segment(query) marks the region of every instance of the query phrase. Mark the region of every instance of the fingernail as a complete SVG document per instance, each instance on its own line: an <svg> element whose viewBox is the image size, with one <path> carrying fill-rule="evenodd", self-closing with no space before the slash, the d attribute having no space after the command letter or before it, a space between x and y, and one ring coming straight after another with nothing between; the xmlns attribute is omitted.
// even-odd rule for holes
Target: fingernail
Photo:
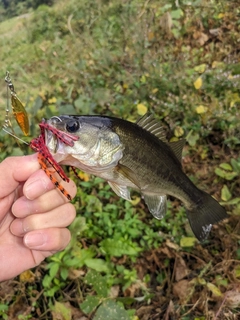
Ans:
<svg viewBox="0 0 240 320"><path fill-rule="evenodd" d="M27 233L24 238L24 242L27 247L31 249L37 249L45 244L47 239L46 235L45 235L42 233Z"/></svg>
<svg viewBox="0 0 240 320"><path fill-rule="evenodd" d="M43 179L38 179L25 186L24 193L27 199L32 200L34 199L39 192L39 190L43 190L41 189L47 190L47 185L45 180Z"/></svg>
<svg viewBox="0 0 240 320"><path fill-rule="evenodd" d="M12 213L13 213L15 217L22 218L24 214L24 216L25 216L31 213L32 213L32 209L30 203L32 202L24 196L23 197L13 204L12 209Z"/></svg>
<svg viewBox="0 0 240 320"><path fill-rule="evenodd" d="M23 236L25 232L23 223L23 219L14 219L11 225L11 232L15 235L19 236Z"/></svg>

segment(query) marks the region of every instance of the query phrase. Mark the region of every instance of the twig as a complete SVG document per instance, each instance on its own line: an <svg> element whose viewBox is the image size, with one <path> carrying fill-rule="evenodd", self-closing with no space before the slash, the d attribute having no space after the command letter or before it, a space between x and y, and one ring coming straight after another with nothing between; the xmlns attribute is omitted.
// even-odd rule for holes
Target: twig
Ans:
<svg viewBox="0 0 240 320"><path fill-rule="evenodd" d="M71 21L73 17L73 14L69 15L67 22L67 26L72 36L73 35L74 37L74 33L71 25Z"/></svg>
<svg viewBox="0 0 240 320"><path fill-rule="evenodd" d="M147 6L150 1L151 0L147 0L144 4L143 8L141 12L138 16L138 19L141 18L145 11Z"/></svg>

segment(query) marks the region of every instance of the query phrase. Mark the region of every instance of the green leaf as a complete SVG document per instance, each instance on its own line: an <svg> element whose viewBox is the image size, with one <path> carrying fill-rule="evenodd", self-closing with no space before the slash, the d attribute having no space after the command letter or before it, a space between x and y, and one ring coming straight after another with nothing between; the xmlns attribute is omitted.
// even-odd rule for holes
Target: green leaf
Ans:
<svg viewBox="0 0 240 320"><path fill-rule="evenodd" d="M87 314L91 313L95 309L96 309L99 304L100 304L101 300L99 297L95 296L87 296L84 302L80 304L80 307L83 312Z"/></svg>
<svg viewBox="0 0 240 320"><path fill-rule="evenodd" d="M234 270L235 276L238 278L240 278L240 266L238 265L237 265Z"/></svg>
<svg viewBox="0 0 240 320"><path fill-rule="evenodd" d="M53 307L52 308L55 313L55 318L61 319L64 320L71 320L72 318L71 309L64 304L57 301L56 301Z"/></svg>
<svg viewBox="0 0 240 320"><path fill-rule="evenodd" d="M203 73L206 69L207 65L204 63L205 64L201 64L199 65L194 67L194 69L196 72Z"/></svg>
<svg viewBox="0 0 240 320"><path fill-rule="evenodd" d="M221 191L221 198L223 201L227 201L231 199L232 195L230 191L227 186L228 185L224 185Z"/></svg>
<svg viewBox="0 0 240 320"><path fill-rule="evenodd" d="M91 103L92 103L89 99L88 97L84 96L81 95L78 99L74 101L74 105L76 109L74 112L75 115L76 111L81 114L90 114L92 112Z"/></svg>
<svg viewBox="0 0 240 320"><path fill-rule="evenodd" d="M220 168L216 168L215 170L215 174L216 174L222 178L228 180L232 180L237 176L239 175L235 172L231 172L223 170Z"/></svg>
<svg viewBox="0 0 240 320"><path fill-rule="evenodd" d="M58 112L61 114L75 114L76 112L76 110L72 104L62 104L64 105L60 105L58 108Z"/></svg>
<svg viewBox="0 0 240 320"><path fill-rule="evenodd" d="M159 11L161 12L165 12L172 8L172 4L166 4L164 5L159 7Z"/></svg>
<svg viewBox="0 0 240 320"><path fill-rule="evenodd" d="M130 318L127 312L124 308L123 305L112 300L108 300L104 302L103 302L99 308L98 309L94 317L93 316L93 320L130 320Z"/></svg>
<svg viewBox="0 0 240 320"><path fill-rule="evenodd" d="M190 146L195 146L199 138L199 134L197 133L192 133L188 135L187 140Z"/></svg>
<svg viewBox="0 0 240 320"><path fill-rule="evenodd" d="M221 168L227 171L232 171L232 166L228 163L222 163L218 166Z"/></svg>
<svg viewBox="0 0 240 320"><path fill-rule="evenodd" d="M180 19L183 15L183 11L180 9L176 9L178 10L173 10L170 12L172 19Z"/></svg>
<svg viewBox="0 0 240 320"><path fill-rule="evenodd" d="M108 297L109 291L106 279L100 274L94 270L90 270L87 274L84 279L87 284L92 285L97 294L102 297Z"/></svg>
<svg viewBox="0 0 240 320"><path fill-rule="evenodd" d="M56 275L59 269L59 263L57 262L55 263L53 263L50 269L49 273L51 278L54 278Z"/></svg>
<svg viewBox="0 0 240 320"><path fill-rule="evenodd" d="M53 297L58 290L59 290L59 286L55 286L50 289L44 292L44 295L49 297Z"/></svg>
<svg viewBox="0 0 240 320"><path fill-rule="evenodd" d="M226 278L222 278L222 275L216 275L215 280L216 278L216 284L219 286L223 286L227 288L227 287L229 283L228 279Z"/></svg>
<svg viewBox="0 0 240 320"><path fill-rule="evenodd" d="M60 274L63 280L66 280L68 276L68 269L66 268L61 268Z"/></svg>
<svg viewBox="0 0 240 320"><path fill-rule="evenodd" d="M108 273L110 270L109 264L104 260L102 259L86 259L85 262L86 266L100 272L104 272Z"/></svg>
<svg viewBox="0 0 240 320"><path fill-rule="evenodd" d="M218 297L222 296L222 294L220 290L215 285L211 283L207 283L207 286L210 291L211 291L214 296Z"/></svg>
<svg viewBox="0 0 240 320"><path fill-rule="evenodd" d="M72 223L69 228L71 232L71 233L75 232L79 235L82 232L87 229L86 218L81 216L77 216Z"/></svg>
<svg viewBox="0 0 240 320"><path fill-rule="evenodd" d="M9 307L7 306L9 305L3 304L0 303L0 312L3 311L7 311Z"/></svg>
<svg viewBox="0 0 240 320"><path fill-rule="evenodd" d="M51 279L49 275L45 275L42 281L42 284L44 288L48 288L50 286L51 282L52 279Z"/></svg>
<svg viewBox="0 0 240 320"><path fill-rule="evenodd" d="M82 249L78 247L74 247L74 249L73 249L71 258L71 260L67 254L64 258L64 262L66 266L79 268L83 266L85 263L85 261L94 257L96 253L90 248L86 249Z"/></svg>
<svg viewBox="0 0 240 320"><path fill-rule="evenodd" d="M123 255L137 255L139 251L138 249L131 246L131 243L125 242L124 242L120 239L106 239L102 241L101 242L100 244L102 249L104 252L110 254L108 255L119 257Z"/></svg>
<svg viewBox="0 0 240 320"><path fill-rule="evenodd" d="M87 195L86 199L87 205L86 210L89 212L102 212L102 202L95 196L91 195Z"/></svg>
<svg viewBox="0 0 240 320"><path fill-rule="evenodd" d="M180 241L180 246L183 247L193 247L197 241L198 240L194 237L182 237Z"/></svg>
<svg viewBox="0 0 240 320"><path fill-rule="evenodd" d="M225 175L225 179L230 181L234 179L234 178L238 176L239 175L235 172L226 172Z"/></svg>
<svg viewBox="0 0 240 320"><path fill-rule="evenodd" d="M228 205L235 205L239 203L240 203L240 197L236 197L238 198L235 198L227 202Z"/></svg>
<svg viewBox="0 0 240 320"><path fill-rule="evenodd" d="M231 159L231 162L230 160L233 170L239 174L240 174L240 161L236 161L235 159Z"/></svg>
<svg viewBox="0 0 240 320"><path fill-rule="evenodd" d="M215 170L215 174L221 177L221 178L225 178L225 171L219 168L216 168Z"/></svg>

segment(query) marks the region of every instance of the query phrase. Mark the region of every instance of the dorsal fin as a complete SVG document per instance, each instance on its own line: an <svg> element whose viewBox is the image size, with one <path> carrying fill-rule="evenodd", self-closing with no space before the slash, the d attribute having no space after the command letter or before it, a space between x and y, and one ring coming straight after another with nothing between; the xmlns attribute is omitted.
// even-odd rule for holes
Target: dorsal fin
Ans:
<svg viewBox="0 0 240 320"><path fill-rule="evenodd" d="M169 142L168 144L171 148L175 155L178 159L180 162L181 164L182 158L182 151L184 146L186 142L186 140L184 139L182 139L178 141Z"/></svg>
<svg viewBox="0 0 240 320"><path fill-rule="evenodd" d="M147 113L136 122L139 126L153 134L162 141L170 146L175 155L180 162L181 164L182 156L182 151L186 141L187 140L183 139L178 141L170 142L167 141L165 131L163 127L161 125L158 120L156 120L152 114L148 113Z"/></svg>
<svg viewBox="0 0 240 320"><path fill-rule="evenodd" d="M166 138L165 130L164 129L161 125L158 120L156 120L152 114L148 113L147 113L136 122L139 126L153 134L157 137L162 141L166 143L168 142Z"/></svg>

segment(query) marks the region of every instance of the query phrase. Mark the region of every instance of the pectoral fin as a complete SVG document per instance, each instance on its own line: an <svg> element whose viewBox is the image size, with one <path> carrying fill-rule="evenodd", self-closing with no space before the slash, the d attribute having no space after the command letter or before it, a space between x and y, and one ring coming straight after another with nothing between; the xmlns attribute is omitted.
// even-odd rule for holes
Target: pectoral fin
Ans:
<svg viewBox="0 0 240 320"><path fill-rule="evenodd" d="M110 186L116 194L124 199L131 201L130 191L129 191L128 187L116 184L113 182L108 181L108 182Z"/></svg>
<svg viewBox="0 0 240 320"><path fill-rule="evenodd" d="M117 172L125 178L134 184L138 190L140 188L138 180L136 175L131 169L126 166L120 163L115 167L115 171Z"/></svg>
<svg viewBox="0 0 240 320"><path fill-rule="evenodd" d="M143 194L144 200L147 205L149 210L155 218L159 220L163 218L166 213L167 209L167 199L166 195L159 196L155 196Z"/></svg>

